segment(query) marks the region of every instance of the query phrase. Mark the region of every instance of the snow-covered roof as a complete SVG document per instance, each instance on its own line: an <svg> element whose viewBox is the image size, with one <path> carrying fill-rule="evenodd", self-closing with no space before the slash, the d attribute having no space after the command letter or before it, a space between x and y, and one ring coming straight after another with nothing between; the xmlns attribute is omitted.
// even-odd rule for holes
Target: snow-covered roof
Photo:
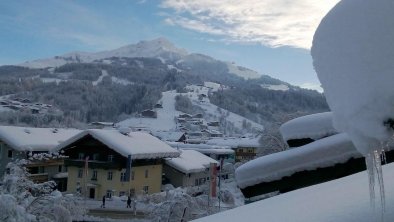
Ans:
<svg viewBox="0 0 394 222"><path fill-rule="evenodd" d="M238 168L237 168L235 176L239 187L243 188L264 182L267 182L279 179L286 176L289 176L297 172L307 170L312 170L321 167L331 166L335 164L345 162L353 157L361 157L361 155L355 148L349 137L344 133L327 137L322 139L300 147L277 153L261 157L248 162Z"/></svg>
<svg viewBox="0 0 394 222"><path fill-rule="evenodd" d="M240 138L227 137L223 138L214 138L207 141L206 143L209 145L228 146L232 148L243 147L253 147L257 148L261 147L261 144L259 142L259 137L247 138Z"/></svg>
<svg viewBox="0 0 394 222"><path fill-rule="evenodd" d="M152 134L157 137L161 139L162 140L175 142L181 139L181 137L186 133L182 132L166 131L152 131Z"/></svg>
<svg viewBox="0 0 394 222"><path fill-rule="evenodd" d="M7 144L14 149L20 151L50 151L63 142L76 135L81 132L81 130L73 129L44 128L21 127L11 126L0 126L0 140Z"/></svg>
<svg viewBox="0 0 394 222"><path fill-rule="evenodd" d="M210 163L218 163L217 161L197 151L193 150L182 150L180 156L176 158L166 158L165 163L166 161L166 164L186 174L191 173L196 173L204 171L210 166Z"/></svg>
<svg viewBox="0 0 394 222"><path fill-rule="evenodd" d="M228 146L222 146L203 144L188 144L176 142L167 142L171 147L184 150L195 150L202 153L207 154L234 154L234 150L230 149L232 148Z"/></svg>
<svg viewBox="0 0 394 222"><path fill-rule="evenodd" d="M305 116L294 119L289 121L285 123L280 127L280 131L282 136L285 141L293 139L301 139L305 138L318 139L338 133L338 132L333 126L332 120L333 116L331 112L325 112L323 113L319 113Z"/></svg>
<svg viewBox="0 0 394 222"><path fill-rule="evenodd" d="M59 150L88 135L90 135L107 146L125 157L131 155L132 159L152 159L156 158L177 157L179 156L179 152L164 142L153 136L149 134L141 132L131 132L127 134L123 134L116 130L94 129L90 129L82 132L76 135L58 146L57 149Z"/></svg>

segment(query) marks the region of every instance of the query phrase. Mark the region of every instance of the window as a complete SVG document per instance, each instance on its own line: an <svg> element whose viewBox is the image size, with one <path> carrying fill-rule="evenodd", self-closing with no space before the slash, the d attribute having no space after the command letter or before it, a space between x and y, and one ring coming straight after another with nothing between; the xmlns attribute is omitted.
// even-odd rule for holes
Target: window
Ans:
<svg viewBox="0 0 394 222"><path fill-rule="evenodd" d="M58 172L62 172L63 168L62 165L59 165L58 168Z"/></svg>
<svg viewBox="0 0 394 222"><path fill-rule="evenodd" d="M12 150L8 150L8 158L13 158L13 151Z"/></svg>
<svg viewBox="0 0 394 222"><path fill-rule="evenodd" d="M112 190L107 190L106 193L106 198L112 198L112 192L113 194Z"/></svg>
<svg viewBox="0 0 394 222"><path fill-rule="evenodd" d="M82 178L83 176L83 169L78 169L78 178Z"/></svg>
<svg viewBox="0 0 394 222"><path fill-rule="evenodd" d="M131 171L131 180L134 180L134 173L135 175L134 171Z"/></svg>
<svg viewBox="0 0 394 222"><path fill-rule="evenodd" d="M99 155L100 154L96 153L94 154L93 155L93 160L98 160L99 159Z"/></svg>
<svg viewBox="0 0 394 222"><path fill-rule="evenodd" d="M149 190L149 186L143 186L143 190L144 194L148 194Z"/></svg>
<svg viewBox="0 0 394 222"><path fill-rule="evenodd" d="M205 184L206 180L206 178L201 178L199 179L195 179L195 186L199 186Z"/></svg>
<svg viewBox="0 0 394 222"><path fill-rule="evenodd" d="M126 192L124 191L120 191L119 194L119 196L125 196Z"/></svg>
<svg viewBox="0 0 394 222"><path fill-rule="evenodd" d="M124 172L123 171L120 175L120 180L121 182L125 182L126 180L126 173Z"/></svg>
<svg viewBox="0 0 394 222"><path fill-rule="evenodd" d="M145 178L148 178L149 174L149 172L147 168L145 171Z"/></svg>
<svg viewBox="0 0 394 222"><path fill-rule="evenodd" d="M43 166L39 166L38 169L38 173L43 174L41 173L45 173L45 167Z"/></svg>
<svg viewBox="0 0 394 222"><path fill-rule="evenodd" d="M78 159L81 160L85 159L84 158L84 153L79 153L78 155Z"/></svg>
<svg viewBox="0 0 394 222"><path fill-rule="evenodd" d="M113 174L112 170L111 172L110 170L107 175L107 180L112 180Z"/></svg>
<svg viewBox="0 0 394 222"><path fill-rule="evenodd" d="M93 170L93 174L91 180L93 180L97 181L97 170Z"/></svg>
<svg viewBox="0 0 394 222"><path fill-rule="evenodd" d="M108 155L108 162L113 162L114 156L115 155Z"/></svg>

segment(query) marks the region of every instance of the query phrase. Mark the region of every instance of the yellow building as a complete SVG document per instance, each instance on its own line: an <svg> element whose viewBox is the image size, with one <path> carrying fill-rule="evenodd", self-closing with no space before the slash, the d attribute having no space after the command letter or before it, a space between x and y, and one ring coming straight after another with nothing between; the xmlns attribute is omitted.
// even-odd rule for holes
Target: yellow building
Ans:
<svg viewBox="0 0 394 222"><path fill-rule="evenodd" d="M96 129L92 130L87 130L75 136L59 145L58 149L63 150L65 155L70 157L64 161L68 169L68 174L67 191L71 193L78 192L87 197L100 200L103 196L110 197L114 195L118 196L140 194L149 194L160 192L161 188L163 165L163 158L179 156L179 152L165 143L147 133L137 132L121 133L116 130L109 130ZM131 166L128 171L128 166Z"/></svg>

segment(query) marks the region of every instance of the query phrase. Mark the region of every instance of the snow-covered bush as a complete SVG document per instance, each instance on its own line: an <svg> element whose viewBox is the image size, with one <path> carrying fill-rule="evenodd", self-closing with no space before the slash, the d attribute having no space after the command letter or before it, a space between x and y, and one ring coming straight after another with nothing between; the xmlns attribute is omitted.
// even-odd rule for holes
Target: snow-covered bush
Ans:
<svg viewBox="0 0 394 222"><path fill-rule="evenodd" d="M0 221L13 222L38 221L51 222L49 221L71 222L72 220L71 211L74 217L85 213L84 208L78 205L75 197L71 196L67 196L63 197L59 191L55 190L56 184L54 181L50 181L42 183L34 183L30 178L26 168L27 160L17 160L7 165L8 173L4 175L2 183L0 187Z"/></svg>

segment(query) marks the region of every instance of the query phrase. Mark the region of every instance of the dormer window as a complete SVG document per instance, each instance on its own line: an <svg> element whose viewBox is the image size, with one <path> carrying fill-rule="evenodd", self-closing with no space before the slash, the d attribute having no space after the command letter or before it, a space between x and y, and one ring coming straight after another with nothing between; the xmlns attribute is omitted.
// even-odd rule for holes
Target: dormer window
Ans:
<svg viewBox="0 0 394 222"><path fill-rule="evenodd" d="M114 155L108 155L108 162L113 162L114 158Z"/></svg>
<svg viewBox="0 0 394 222"><path fill-rule="evenodd" d="M99 154L98 153L94 153L96 154L93 154L93 160L96 160L96 162L99 158Z"/></svg>

